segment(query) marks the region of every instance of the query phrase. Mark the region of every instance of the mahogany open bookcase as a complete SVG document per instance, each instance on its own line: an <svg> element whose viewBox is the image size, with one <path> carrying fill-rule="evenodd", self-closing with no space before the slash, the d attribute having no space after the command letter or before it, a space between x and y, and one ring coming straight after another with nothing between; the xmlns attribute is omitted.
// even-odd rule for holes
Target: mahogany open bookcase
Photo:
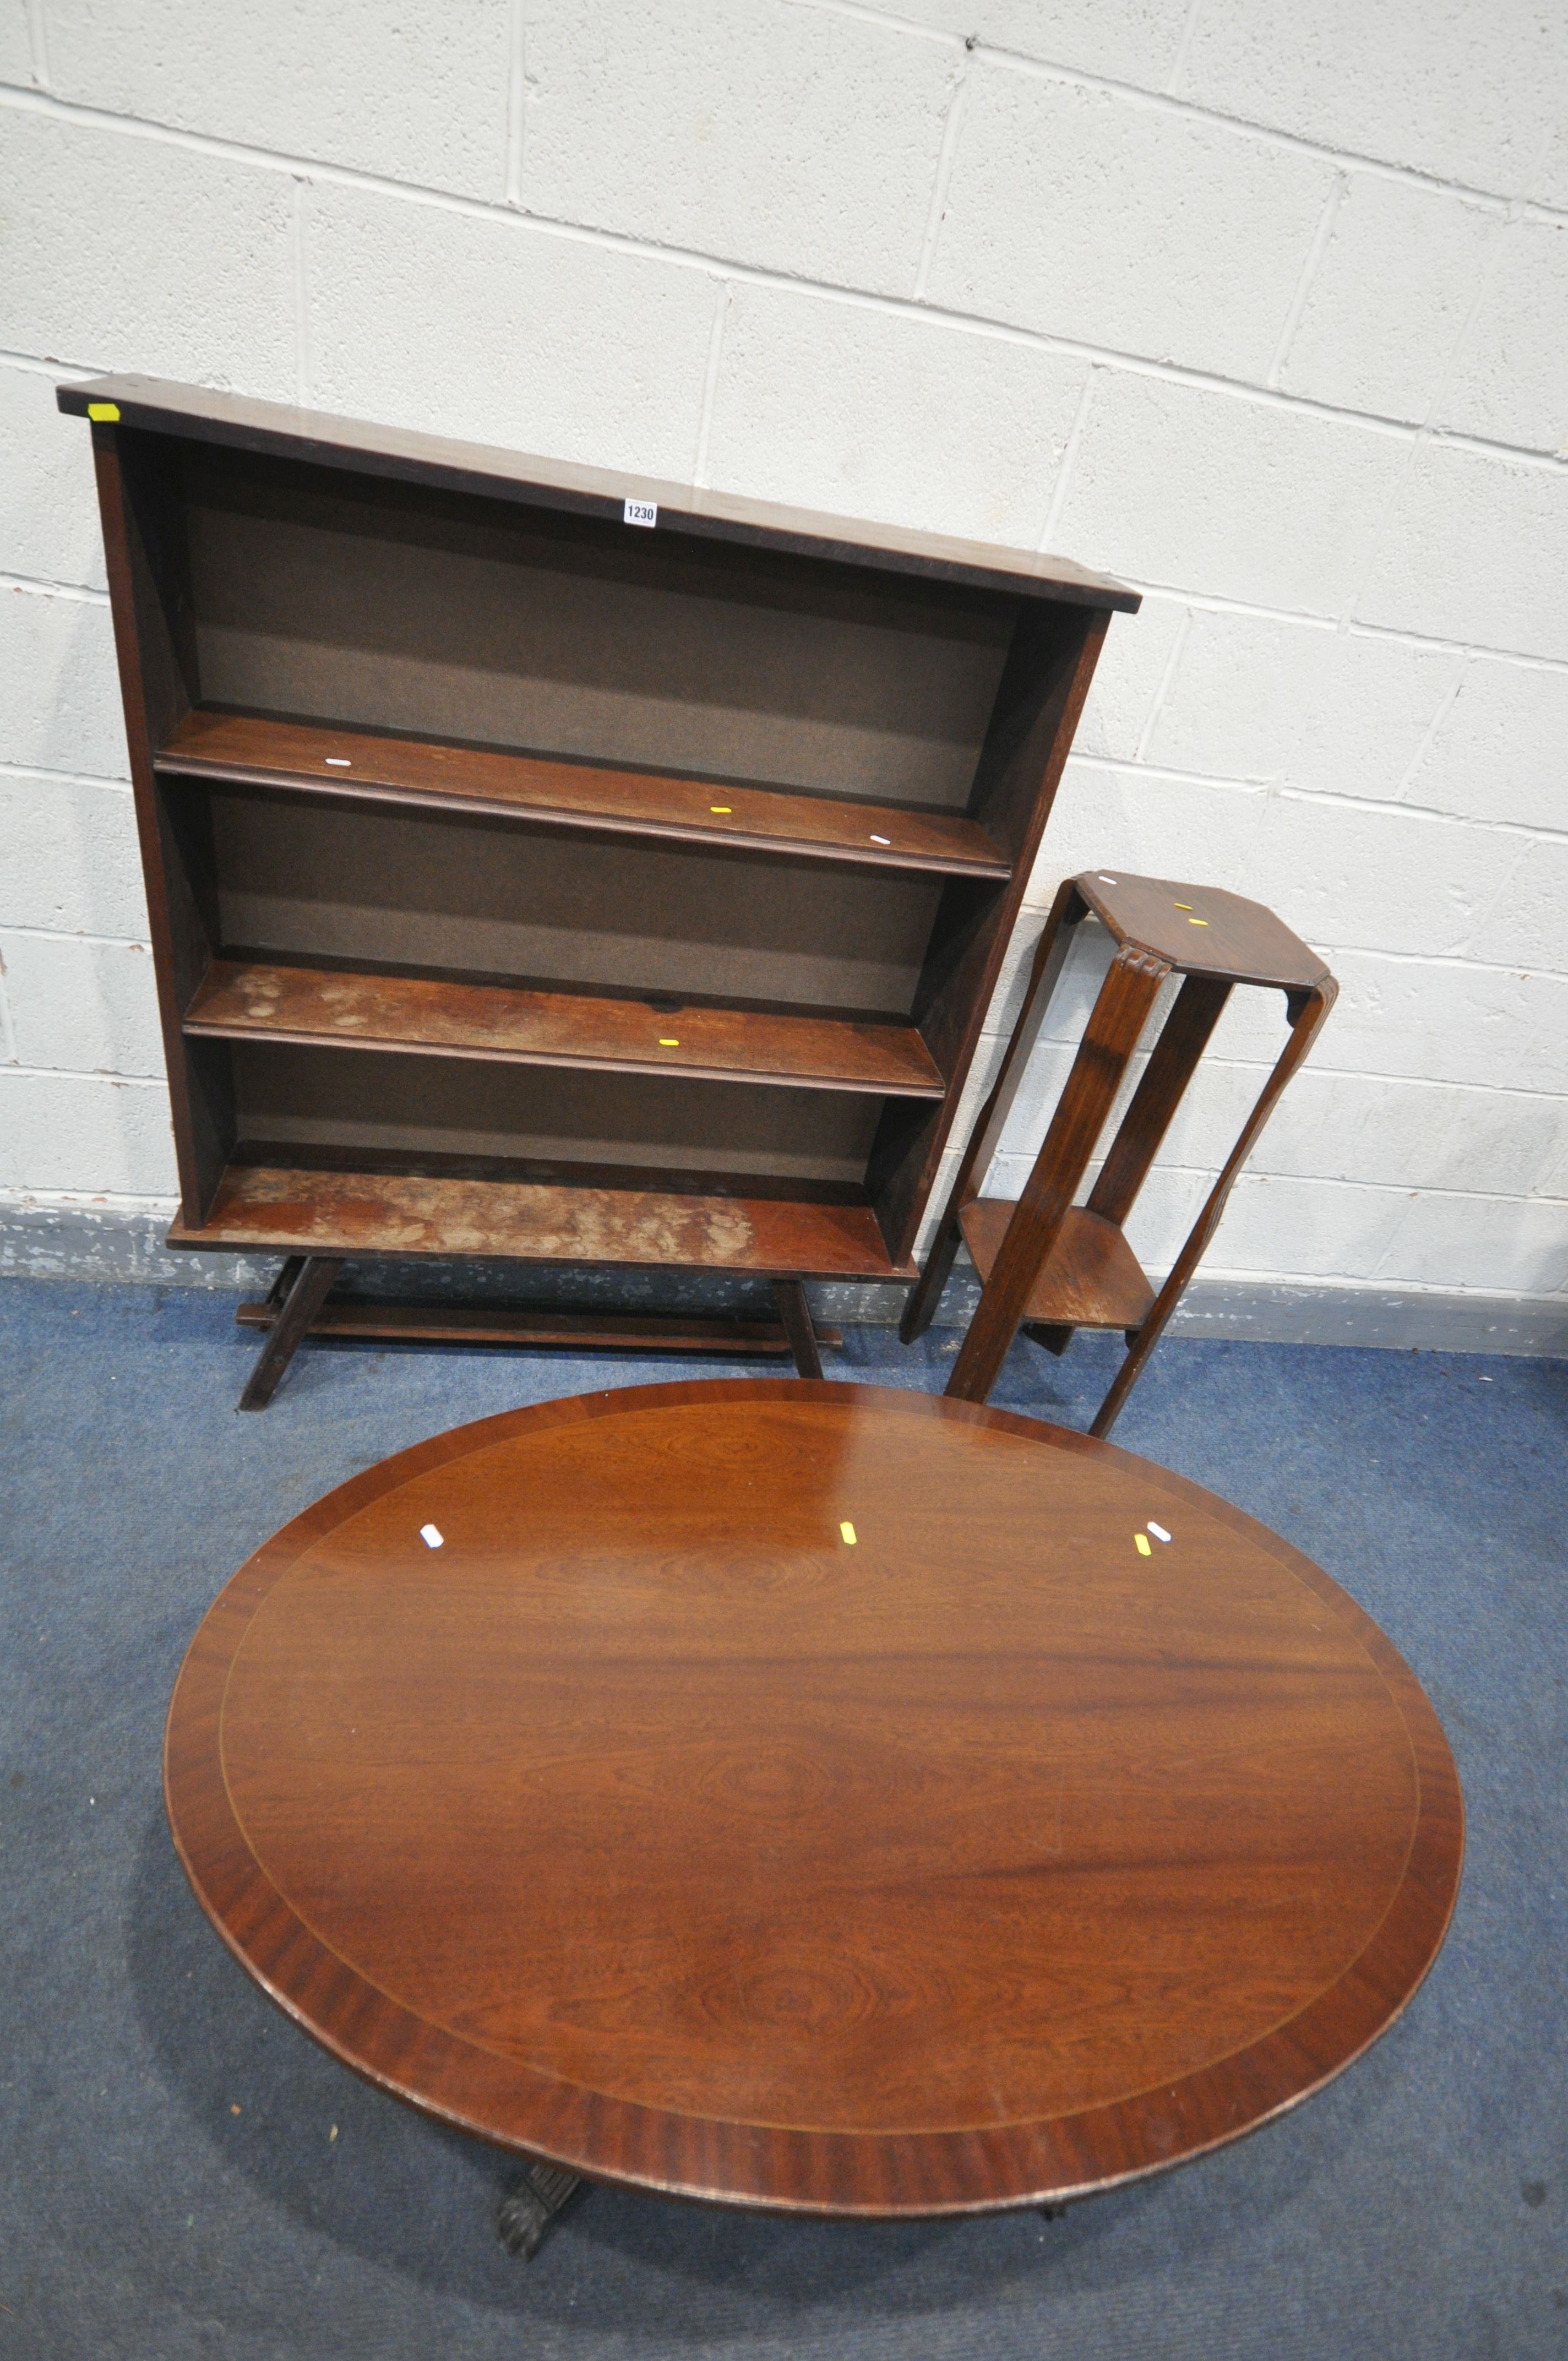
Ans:
<svg viewBox="0 0 1568 2361"><path fill-rule="evenodd" d="M247 1399L259 1408L308 1329L462 1334L460 1316L326 1300L348 1259L451 1257L732 1274L775 1283L779 1323L607 1319L608 1341L785 1348L808 1370L817 1355L802 1280L910 1281L916 1235L1111 611L1137 608L1136 593L1053 558L830 518L137 378L60 388L60 409L91 420L171 1099L181 1202L171 1246L289 1257L259 1323L271 1330ZM594 1333L591 1316L496 1314L470 1332L566 1341Z"/></svg>

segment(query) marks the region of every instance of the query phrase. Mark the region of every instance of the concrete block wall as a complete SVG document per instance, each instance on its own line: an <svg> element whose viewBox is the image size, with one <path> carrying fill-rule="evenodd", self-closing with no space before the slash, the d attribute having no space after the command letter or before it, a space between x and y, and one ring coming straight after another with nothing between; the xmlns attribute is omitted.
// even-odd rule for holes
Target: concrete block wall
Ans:
<svg viewBox="0 0 1568 2361"><path fill-rule="evenodd" d="M0 0L0 1204L157 1215L172 1197L172 1166L85 432L52 410L58 379L131 369L1070 555L1142 586L1143 614L1118 620L1029 895L1031 920L991 1018L971 1107L995 1061L1037 923L1062 873L1118 865L1229 885L1269 902L1331 960L1341 1005L1237 1191L1209 1267L1221 1280L1568 1305L1568 16L1522 0ZM1235 1005L1139 1208L1135 1239L1155 1268L1169 1253L1278 1038L1277 1005ZM1026 1170L1096 972L1089 940L992 1185Z"/></svg>

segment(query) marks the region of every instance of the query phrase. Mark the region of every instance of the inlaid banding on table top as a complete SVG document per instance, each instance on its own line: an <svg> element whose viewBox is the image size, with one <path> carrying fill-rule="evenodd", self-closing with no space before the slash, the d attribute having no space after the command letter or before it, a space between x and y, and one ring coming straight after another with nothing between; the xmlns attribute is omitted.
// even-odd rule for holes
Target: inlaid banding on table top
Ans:
<svg viewBox="0 0 1568 2361"><path fill-rule="evenodd" d="M330 2047L426 2106L587 2172L749 2202L892 2213L1004 2203L1149 2171L1256 2123L1347 2062L1401 2005L1441 1939L1457 1876L1460 1814L1451 1759L1415 1679L1362 1612L1290 1546L1166 1470L1005 1414L866 1388L750 1381L641 1389L510 1413L372 1469L269 1545L214 1609L214 1648L194 1652L175 1703L171 1810L197 1889L221 1917L197 1857L225 1813L294 1928L257 1968ZM312 1998L311 1941L348 1964L361 2000ZM221 1764L212 1762L200 1694L226 1680ZM1130 1543L1154 1525L1173 1537L1151 1564Z"/></svg>

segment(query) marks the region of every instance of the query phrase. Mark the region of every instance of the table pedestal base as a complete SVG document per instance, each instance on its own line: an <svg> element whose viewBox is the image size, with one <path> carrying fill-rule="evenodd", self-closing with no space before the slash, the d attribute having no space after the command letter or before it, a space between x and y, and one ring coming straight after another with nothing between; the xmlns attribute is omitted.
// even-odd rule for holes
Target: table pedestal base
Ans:
<svg viewBox="0 0 1568 2361"><path fill-rule="evenodd" d="M497 2230L502 2243L512 2255L525 2261L533 2258L554 2221L587 2185L582 2178L563 2168L541 2161L529 2165L517 2187L504 2199L497 2213Z"/></svg>
<svg viewBox="0 0 1568 2361"><path fill-rule="evenodd" d="M541 2162L529 2166L517 2188L503 2200L497 2215L498 2235L510 2254L523 2261L532 2260L555 2220L589 2184L565 2169ZM1053 2224L1065 2218L1068 2209L1065 2203L1043 2202L1036 2208L1043 2220Z"/></svg>

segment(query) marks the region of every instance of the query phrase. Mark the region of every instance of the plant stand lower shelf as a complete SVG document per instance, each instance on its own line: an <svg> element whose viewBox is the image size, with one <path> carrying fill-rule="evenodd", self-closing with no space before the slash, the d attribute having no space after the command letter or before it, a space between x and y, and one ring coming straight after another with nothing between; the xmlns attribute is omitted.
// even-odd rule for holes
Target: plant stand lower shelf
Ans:
<svg viewBox="0 0 1568 2361"><path fill-rule="evenodd" d="M1025 1326L1138 1329L1154 1305L1156 1293L1118 1225L1080 1207L1071 1207L1026 1299L1023 1315ZM1002 1200L977 1199L961 1207L959 1218L964 1240L983 1285L988 1281L1016 1206Z"/></svg>

